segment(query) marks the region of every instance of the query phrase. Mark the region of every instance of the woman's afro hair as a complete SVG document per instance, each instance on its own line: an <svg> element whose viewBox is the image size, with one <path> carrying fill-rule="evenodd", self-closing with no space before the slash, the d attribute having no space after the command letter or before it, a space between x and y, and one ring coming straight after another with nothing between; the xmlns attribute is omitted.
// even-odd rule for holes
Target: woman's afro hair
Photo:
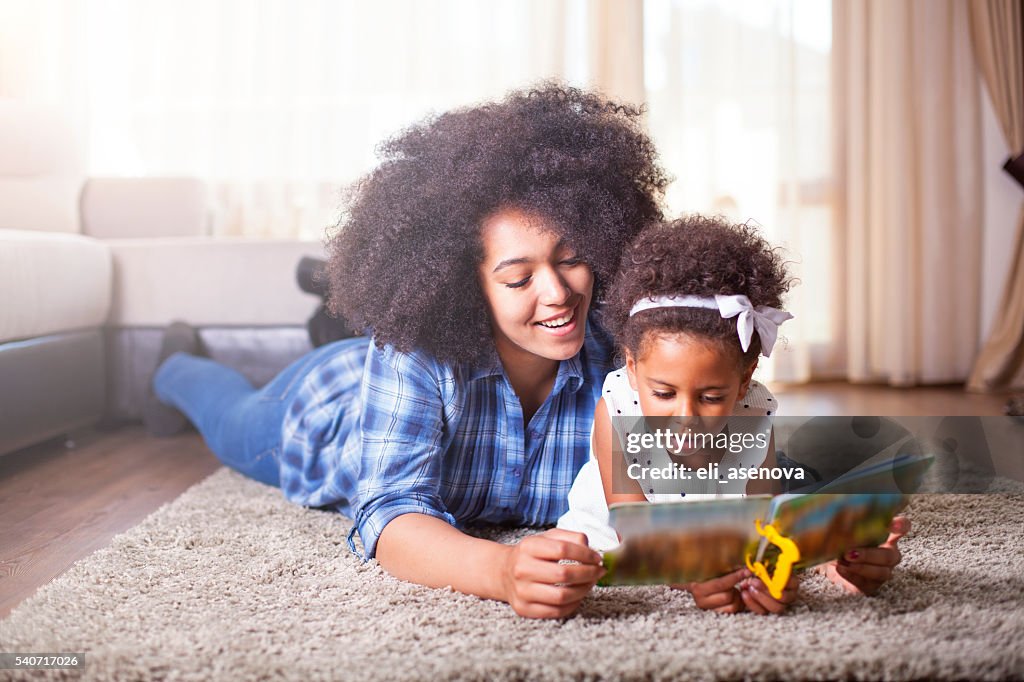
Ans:
<svg viewBox="0 0 1024 682"><path fill-rule="evenodd" d="M639 108L607 101L596 94L546 82L533 90L512 92L500 102L451 111L415 124L379 146L380 165L352 188L350 199L328 242L329 307L357 329L371 328L378 345L389 344L404 352L419 348L444 361L477 362L493 353L492 331L476 271L483 257L480 237L481 221L500 208L515 207L544 219L595 271L595 298L615 271L623 246L645 226L661 220L661 198L668 180L658 164L653 144L641 128Z"/></svg>
<svg viewBox="0 0 1024 682"><path fill-rule="evenodd" d="M739 367L750 367L762 349L756 332L746 353L742 351L737 333L736 318L723 319L716 309L673 307L649 309L630 318L629 312L636 302L646 297L692 295L709 297L716 295L745 295L753 306L782 307L782 297L791 285L781 253L768 244L753 226L732 224L720 218L693 215L670 222L654 225L643 231L629 246L623 255L619 270L608 292L604 322L622 350L628 350L634 358L641 358L646 351L644 344L656 336L682 333L704 338L735 355Z"/></svg>

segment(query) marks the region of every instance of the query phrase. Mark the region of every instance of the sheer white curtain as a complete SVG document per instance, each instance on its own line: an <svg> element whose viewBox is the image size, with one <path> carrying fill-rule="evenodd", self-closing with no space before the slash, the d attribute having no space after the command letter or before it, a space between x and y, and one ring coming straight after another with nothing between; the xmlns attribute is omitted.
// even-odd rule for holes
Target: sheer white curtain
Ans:
<svg viewBox="0 0 1024 682"><path fill-rule="evenodd" d="M830 3L814 0L646 0L644 8L644 67L650 129L667 168L676 176L667 196L673 213L697 212L722 214L735 221L759 223L767 240L783 247L800 282L789 294L788 307L797 317L780 330L785 341L759 371L766 380L797 381L842 374L842 353L836 342L839 323L832 302L841 286L837 239L833 222L830 89L831 18Z"/></svg>
<svg viewBox="0 0 1024 682"><path fill-rule="evenodd" d="M581 84L595 83L620 96L643 95L628 84L639 74L640 0L589 3L584 0L299 0L0 0L0 94L52 102L67 111L77 124L91 175L193 175L209 181L219 201L214 230L221 234L319 237L338 211L340 188L373 167L375 144L424 115L494 97L537 80L554 77Z"/></svg>

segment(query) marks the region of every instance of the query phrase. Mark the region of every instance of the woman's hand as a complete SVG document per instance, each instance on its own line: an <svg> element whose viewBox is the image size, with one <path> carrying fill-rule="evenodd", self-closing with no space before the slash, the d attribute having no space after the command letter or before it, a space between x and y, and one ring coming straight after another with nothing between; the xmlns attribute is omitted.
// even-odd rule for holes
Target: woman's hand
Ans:
<svg viewBox="0 0 1024 682"><path fill-rule="evenodd" d="M851 550L842 558L824 565L824 572L831 580L851 593L870 595L877 593L881 586L891 578L895 567L900 563L902 557L897 545L898 541L910 531L910 520L905 517L895 517L891 525L889 538L879 547Z"/></svg>
<svg viewBox="0 0 1024 682"><path fill-rule="evenodd" d="M738 585L738 590L744 605L748 611L759 615L776 614L783 613L798 597L799 577L795 574L791 574L780 599L776 599L770 594L768 589L761 579L756 577L745 580Z"/></svg>
<svg viewBox="0 0 1024 682"><path fill-rule="evenodd" d="M737 587L743 581L750 578L753 574L747 569L743 568L717 578L702 582L696 582L683 585L671 585L676 589L684 589L690 592L699 608L706 610L712 610L719 613L737 613L745 610L745 603Z"/></svg>
<svg viewBox="0 0 1024 682"><path fill-rule="evenodd" d="M574 612L605 571L599 554L589 548L585 534L558 529L552 529L540 534L529 536L508 549L501 571L504 598L520 616L535 618L564 618ZM578 564L561 564L560 560L573 560Z"/></svg>

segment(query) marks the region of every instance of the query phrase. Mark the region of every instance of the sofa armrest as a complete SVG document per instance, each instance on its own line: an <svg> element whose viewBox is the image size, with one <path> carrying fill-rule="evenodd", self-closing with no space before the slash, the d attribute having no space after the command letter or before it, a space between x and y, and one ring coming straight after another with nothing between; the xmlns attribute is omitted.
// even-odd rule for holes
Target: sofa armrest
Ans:
<svg viewBox="0 0 1024 682"><path fill-rule="evenodd" d="M81 200L82 230L84 234L101 239L122 238L176 237L202 237L208 234L210 219L208 191L204 182L194 178L91 178L84 185Z"/></svg>

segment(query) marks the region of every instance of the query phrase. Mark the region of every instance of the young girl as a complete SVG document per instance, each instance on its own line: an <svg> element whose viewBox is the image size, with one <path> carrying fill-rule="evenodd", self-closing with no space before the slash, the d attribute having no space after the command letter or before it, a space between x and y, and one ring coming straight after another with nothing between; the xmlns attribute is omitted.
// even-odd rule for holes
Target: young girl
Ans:
<svg viewBox="0 0 1024 682"><path fill-rule="evenodd" d="M719 219L694 216L645 230L629 247L608 296L604 320L625 357L625 366L608 374L595 413L591 456L576 478L569 495L569 511L559 519L559 528L585 533L592 548L605 551L619 544L618 536L608 524L608 504L637 501L661 502L775 492L767 481L674 481L668 488L645 482L644 488L623 472L638 459L627 447L626 435L639 418L661 417L677 434L753 434L767 432L777 408L775 397L752 378L760 354L771 355L779 325L792 316L781 310L781 298L790 285L781 257L751 227L728 224ZM778 601L745 568L706 582L686 585L699 607L724 612L780 613L796 598L797 582L794 575ZM750 439L751 447L730 449L656 448L642 451L643 464L658 467L657 456L695 470L717 463L723 471L730 467L775 467L774 441ZM886 580L899 559L895 536L883 547L851 553L861 566L844 565L845 576L834 567L829 573L836 581L869 593ZM691 436L684 446L704 441ZM873 581L869 586L860 570Z"/></svg>

